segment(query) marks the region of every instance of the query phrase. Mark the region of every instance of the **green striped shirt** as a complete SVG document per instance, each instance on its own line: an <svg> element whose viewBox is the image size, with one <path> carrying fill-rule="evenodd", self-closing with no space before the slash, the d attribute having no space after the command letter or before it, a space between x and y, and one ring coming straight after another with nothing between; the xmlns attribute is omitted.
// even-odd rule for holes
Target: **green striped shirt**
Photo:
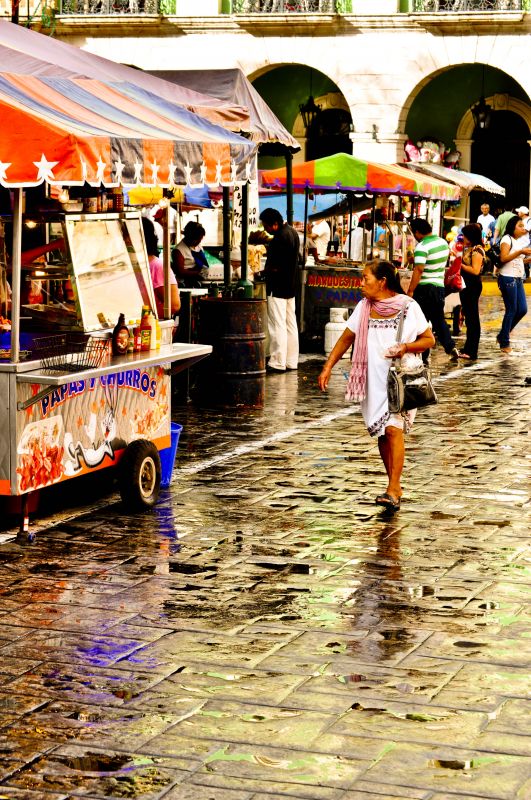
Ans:
<svg viewBox="0 0 531 800"><path fill-rule="evenodd" d="M445 240L438 236L432 234L423 238L416 247L414 253L414 263L423 266L423 271L419 281L419 285L428 284L432 284L436 286L444 287L444 275L449 253L449 247Z"/></svg>

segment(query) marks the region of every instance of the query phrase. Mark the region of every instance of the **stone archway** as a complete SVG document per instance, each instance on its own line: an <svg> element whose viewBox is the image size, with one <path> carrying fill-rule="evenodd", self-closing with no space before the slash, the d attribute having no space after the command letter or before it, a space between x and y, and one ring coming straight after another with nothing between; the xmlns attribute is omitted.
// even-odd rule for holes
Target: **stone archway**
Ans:
<svg viewBox="0 0 531 800"><path fill-rule="evenodd" d="M457 130L455 144L461 155L459 164L461 169L473 172L473 152L475 124L471 111L467 110L463 116ZM494 112L511 112L521 118L527 126L527 130L531 132L531 105L507 94L496 94L486 98L486 102L493 108ZM531 186L531 158L528 166L529 176L528 186ZM521 198L519 202L523 202L529 206L529 191L527 198ZM527 139L527 144L531 147L531 139Z"/></svg>

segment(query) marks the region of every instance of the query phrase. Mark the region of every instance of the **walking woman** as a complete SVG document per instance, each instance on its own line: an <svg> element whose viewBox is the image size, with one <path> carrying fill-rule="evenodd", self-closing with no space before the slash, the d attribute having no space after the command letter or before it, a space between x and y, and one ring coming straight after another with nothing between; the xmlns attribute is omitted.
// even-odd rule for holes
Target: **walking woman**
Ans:
<svg viewBox="0 0 531 800"><path fill-rule="evenodd" d="M417 302L403 294L397 270L390 262L374 261L366 265L363 272L362 291L364 298L357 306L349 319L345 330L331 352L318 378L318 385L322 391L326 391L333 366L354 343L352 367L347 387L346 399L361 403L361 411L370 436L378 436L379 451L387 473L388 481L386 491L377 496L375 502L392 511L399 511L402 493L401 478L405 458L404 433L410 431L417 409L397 414L391 414L388 407L387 390L387 377L393 355L400 356L405 367L421 364L420 354L434 345L435 341L428 323ZM403 310L404 320L401 345L395 342L400 316Z"/></svg>
<svg viewBox="0 0 531 800"><path fill-rule="evenodd" d="M523 282L525 275L524 258L531 255L527 233L523 221L516 215L509 219L505 229L505 233L500 242L500 258L501 266L496 272L498 279L498 284L505 307L505 311L500 332L497 337L501 352L510 353L510 333L527 312L527 304ZM519 246L519 239L523 242L525 246Z"/></svg>
<svg viewBox="0 0 531 800"><path fill-rule="evenodd" d="M466 324L466 339L463 347L459 354L459 358L467 360L477 360L481 328L479 310L479 301L482 291L482 280L481 276L485 258L485 251L482 245L482 227L478 224L472 223L463 227L462 231L463 239L463 252L461 266L461 271L464 278L465 288L460 291L461 305Z"/></svg>

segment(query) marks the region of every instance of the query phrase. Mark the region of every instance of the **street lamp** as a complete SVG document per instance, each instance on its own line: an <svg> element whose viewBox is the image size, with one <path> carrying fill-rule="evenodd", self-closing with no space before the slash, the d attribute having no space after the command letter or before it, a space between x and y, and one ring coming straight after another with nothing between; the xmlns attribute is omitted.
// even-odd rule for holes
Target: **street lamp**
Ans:
<svg viewBox="0 0 531 800"><path fill-rule="evenodd" d="M492 108L485 100L484 89L485 67L483 64L481 98L471 109L476 128L484 130L490 127Z"/></svg>
<svg viewBox="0 0 531 800"><path fill-rule="evenodd" d="M316 118L323 108L316 104L313 96L311 94L305 104L300 104L299 107L306 133L311 128Z"/></svg>
<svg viewBox="0 0 531 800"><path fill-rule="evenodd" d="M305 104L299 104L299 108L306 134L308 137L308 132L311 128L315 120L321 111L322 110L321 106L316 104L312 92L312 84L313 70L310 69L310 87L309 97Z"/></svg>

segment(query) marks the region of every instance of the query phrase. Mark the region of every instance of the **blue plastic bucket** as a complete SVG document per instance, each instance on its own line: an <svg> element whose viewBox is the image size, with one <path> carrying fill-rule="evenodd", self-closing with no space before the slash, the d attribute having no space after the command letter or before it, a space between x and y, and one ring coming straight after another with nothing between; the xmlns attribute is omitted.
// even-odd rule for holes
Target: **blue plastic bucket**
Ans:
<svg viewBox="0 0 531 800"><path fill-rule="evenodd" d="M170 485L180 434L182 430L182 425L171 422L171 443L170 447L159 451L159 454L161 462L161 487L166 488Z"/></svg>

